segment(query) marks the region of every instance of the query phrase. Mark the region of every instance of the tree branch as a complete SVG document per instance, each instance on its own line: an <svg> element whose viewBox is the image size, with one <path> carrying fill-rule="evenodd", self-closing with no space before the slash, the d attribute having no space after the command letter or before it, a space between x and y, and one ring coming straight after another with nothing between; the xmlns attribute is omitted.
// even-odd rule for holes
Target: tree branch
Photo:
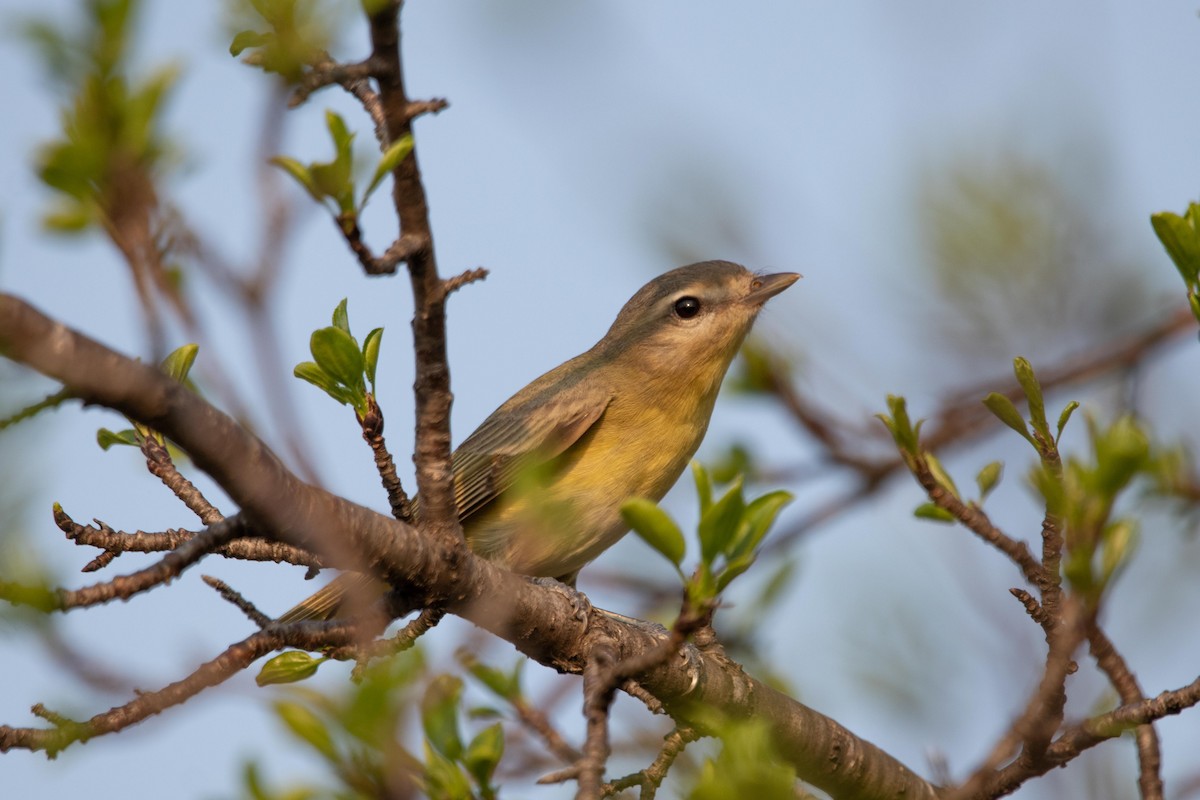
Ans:
<svg viewBox="0 0 1200 800"><path fill-rule="evenodd" d="M0 293L0 352L60 381L85 401L110 407L163 433L189 453L196 465L218 482L260 533L317 552L329 565L374 572L393 586L404 587L420 606L440 606L509 641L529 657L560 671L580 673L596 635L613 641L619 662L659 647L663 636L594 611L584 627L577 621L578 610L569 597L501 569L469 552L461 540L432 539L397 521L298 480L258 439L194 393L150 366L130 360L48 318L17 298ZM803 779L833 794L870 798L933 798L935 789L893 758L815 711L745 675L737 665L715 653L688 646L680 659L670 659L635 677L640 685L660 700L674 718L706 732L701 722L714 709L731 718L757 718L769 725L779 748ZM332 644L316 635L304 645L317 649ZM238 669L255 659L238 650ZM11 729L0 729L12 747Z"/></svg>
<svg viewBox="0 0 1200 800"><path fill-rule="evenodd" d="M414 300L413 332L416 369L415 383L416 429L414 453L417 485L422 504L422 528L434 536L461 540L462 534L455 509L453 479L450 467L451 444L449 422L452 399L446 349L445 320L445 292L437 268L427 204L415 148L393 171L393 201L399 222L399 241L413 242L406 257ZM378 84L388 143L412 134L414 107L406 94L400 53L399 0L391 0L370 17L371 61L379 66L374 74Z"/></svg>
<svg viewBox="0 0 1200 800"><path fill-rule="evenodd" d="M67 537L78 545L96 547L113 556L126 552L163 552L173 550L199 533L182 529L169 529L163 532L130 532L118 531L97 520L98 527L79 525L58 505L54 509L54 521ZM252 561L267 561L319 568L326 566L318 557L306 550L264 538L242 515L235 515L227 519L243 526L239 538L212 550L211 554L233 559Z"/></svg>

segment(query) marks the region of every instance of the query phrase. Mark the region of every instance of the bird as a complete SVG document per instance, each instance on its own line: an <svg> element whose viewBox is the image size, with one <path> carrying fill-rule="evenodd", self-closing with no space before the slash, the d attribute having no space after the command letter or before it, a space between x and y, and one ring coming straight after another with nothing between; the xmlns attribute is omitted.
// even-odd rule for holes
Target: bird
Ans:
<svg viewBox="0 0 1200 800"><path fill-rule="evenodd" d="M629 532L619 510L625 501L636 496L657 502L674 485L702 443L723 378L765 303L802 277L789 272L762 275L729 261L711 260L679 267L650 280L623 306L609 330L593 347L532 381L495 410L452 454L456 509L469 547L478 555L516 573L539 578L554 578L574 588L579 571ZM333 618L355 583L375 580L347 572L281 616L280 623ZM419 497L412 504L419 525Z"/></svg>

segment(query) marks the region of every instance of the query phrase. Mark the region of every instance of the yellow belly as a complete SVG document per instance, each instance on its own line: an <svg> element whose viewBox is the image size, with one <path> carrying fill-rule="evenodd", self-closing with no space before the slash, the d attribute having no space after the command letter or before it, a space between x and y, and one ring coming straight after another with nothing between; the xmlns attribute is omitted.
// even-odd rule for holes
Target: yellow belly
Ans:
<svg viewBox="0 0 1200 800"><path fill-rule="evenodd" d="M466 533L473 550L517 573L556 578L574 573L628 532L619 512L623 501L636 496L659 501L676 481L697 449L707 426L709 409L698 410L693 403L676 403L664 409L636 403L623 404L618 397L610 405L601 419L540 475L520 482L467 524ZM640 405L636 414L627 410Z"/></svg>

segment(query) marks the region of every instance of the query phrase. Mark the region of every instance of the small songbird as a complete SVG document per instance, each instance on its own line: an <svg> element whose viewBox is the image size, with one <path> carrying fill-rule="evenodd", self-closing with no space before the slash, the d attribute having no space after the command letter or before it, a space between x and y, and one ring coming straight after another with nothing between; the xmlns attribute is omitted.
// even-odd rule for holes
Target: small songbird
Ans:
<svg viewBox="0 0 1200 800"><path fill-rule="evenodd" d="M534 380L491 414L452 454L457 510L469 546L481 556L516 573L558 579L572 586L580 569L618 541L628 530L620 515L620 505L633 496L659 501L677 480L703 440L723 377L765 302L801 277L793 272L758 276L740 265L723 261L707 261L674 269L649 282L628 301L605 336L589 350ZM282 616L281 623L334 617L352 579L365 580L344 575Z"/></svg>

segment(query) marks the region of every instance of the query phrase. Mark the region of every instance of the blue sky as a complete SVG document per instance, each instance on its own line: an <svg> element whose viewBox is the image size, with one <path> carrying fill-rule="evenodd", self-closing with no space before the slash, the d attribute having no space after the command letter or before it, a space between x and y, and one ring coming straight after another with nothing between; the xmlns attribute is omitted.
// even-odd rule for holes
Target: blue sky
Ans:
<svg viewBox="0 0 1200 800"><path fill-rule="evenodd" d="M1146 222L1153 211L1182 208L1200 193L1200 108L1194 89L1200 61L1200 19L1186 3L989 2L715 3L411 2L402 20L411 93L450 98L451 109L417 127L442 272L485 265L491 277L454 295L449 312L456 442L512 391L599 339L623 302L647 279L691 257L736 259L756 269L802 271L806 279L770 304L758 331L798 359L802 385L830 408L863 425L889 392L909 394L915 414L928 413L944 390L1005 371L1012 355L1026 354L1038 365L1104 333L1056 317L1015 333L985 357L964 348L931 320L951 301L932 287L918 201L921 188L948 163L1004 163L1015 154L1076 186L1103 252L1140 287L1114 324L1135 325L1181 303L1182 293ZM984 753L1036 680L1040 637L1004 593L1018 576L965 535L911 520L917 488L900 481L879 501L804 540L799 581L772 623L781 629L764 655L796 668L790 677L804 700L924 771L930 753L943 752L958 775ZM187 71L170 108L168 128L186 151L185 168L171 186L184 211L234 260L253 257L261 223L253 185L254 135L266 96L264 79L229 57L221 22L207 5L150 2L139 57L148 64L178 59ZM118 737L96 740L51 762L17 752L0 758L0 773L16 797L39 791L61 796L102 788L101 797L229 796L240 759L257 754L274 777L304 772L247 677ZM46 240L36 222L48 199L31 174L30 153L55 130L56 101L22 45L0 39L5 120L0 133L0 289L17 293L121 351L138 354L146 348L123 267L102 242ZM305 592L298 571L208 563L167 591L64 619L63 634L149 688L171 681L247 632L241 618L200 583L199 572L214 572L279 611ZM91 443L96 427L120 425L112 413L60 411L40 429L54 442L26 459L29 546L71 586L85 557L55 534L47 509L57 500L79 519L148 530L196 525L128 453L102 453ZM288 366L306 358L307 336L345 295L356 327L386 326L380 390L394 450L404 452L411 408L407 281L363 278L326 218L310 212L297 229L275 313ZM1195 679L1200 645L1179 638L1171 620L1196 618L1198 546L1164 518L1107 613L1115 640L1128 643L1138 675L1155 691ZM385 508L352 417L303 386L295 392L325 483L357 501ZM0 721L23 725L33 701L87 715L120 701L79 690L12 628L0 627L5 655ZM779 466L810 461L815 451L778 412L760 401L721 400L702 457L737 439L754 442ZM1170 438L1188 429L1195 353L1176 350L1141 376L1142 407ZM949 462L965 480L992 457L1014 464L996 516L1019 531L1035 530L1036 516L1017 480L1027 456L999 437ZM365 154L370 130L345 97L325 91L289 117L284 150L305 160L329 156L320 114L334 106L358 127ZM220 310L212 287L195 282L216 347L242 381L258 385L246 330ZM1051 797L1108 774L1130 786L1132 747L1110 746L1077 775L1056 775L1020 797ZM1186 775L1200 736L1194 713L1162 723L1167 777ZM77 4L61 0L8 0L3 14L69 16ZM597 570L650 560L631 540L596 562ZM681 484L667 504L685 522L694 514L690 487ZM368 237L386 242L385 208L367 215ZM819 501L823 487L804 486L794 514ZM349 28L342 54L362 54L361 30ZM1115 392L1089 394L1098 414L1113 409ZM1079 713L1100 691L1084 683ZM1113 279L1098 264L1093 284Z"/></svg>

